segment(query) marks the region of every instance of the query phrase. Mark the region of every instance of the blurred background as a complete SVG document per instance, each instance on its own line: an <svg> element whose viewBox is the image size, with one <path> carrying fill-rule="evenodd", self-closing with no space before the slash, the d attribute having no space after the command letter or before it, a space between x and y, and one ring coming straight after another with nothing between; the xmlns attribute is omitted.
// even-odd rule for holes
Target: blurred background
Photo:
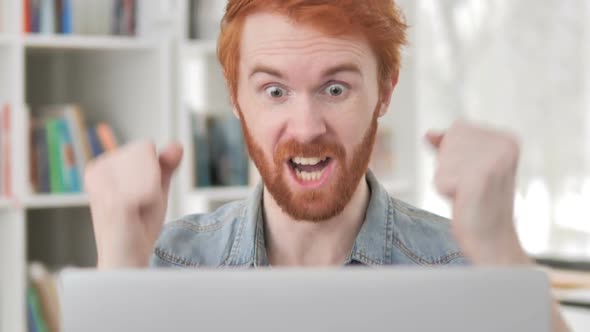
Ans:
<svg viewBox="0 0 590 332"><path fill-rule="evenodd" d="M56 330L56 308L50 305L55 296L53 273L69 266L95 266L96 255L87 198L84 193L82 177L85 164L94 157L137 139L149 139L161 146L172 140L181 141L187 153L171 192L168 221L188 213L206 213L229 201L245 198L259 178L245 152L238 121L231 114L228 96L214 51L225 0L0 0L0 331L22 331L43 325L50 331ZM382 119L371 166L392 196L445 216L451 216L448 204L436 194L431 182L434 169L433 154L422 137L429 128L444 129L460 118L514 132L522 141L522 158L519 171L515 220L523 246L532 257L557 264L574 264L576 268L588 268L590 260L590 3L585 0L519 0L398 0L410 26L410 44L405 48L401 80L388 115Z"/></svg>

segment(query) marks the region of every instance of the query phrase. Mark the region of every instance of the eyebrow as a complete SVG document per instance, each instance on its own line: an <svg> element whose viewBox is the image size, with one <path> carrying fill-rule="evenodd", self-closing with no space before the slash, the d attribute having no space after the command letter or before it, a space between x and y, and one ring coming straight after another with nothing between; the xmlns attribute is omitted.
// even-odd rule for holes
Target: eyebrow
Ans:
<svg viewBox="0 0 590 332"><path fill-rule="evenodd" d="M348 72L362 76L362 73L358 65L351 63L344 63L327 69L323 71L321 76L324 77L334 76L335 75L342 72ZM280 71L270 67L263 65L256 65L249 75L249 79L258 74L266 74L281 79L285 79L285 75L283 75Z"/></svg>

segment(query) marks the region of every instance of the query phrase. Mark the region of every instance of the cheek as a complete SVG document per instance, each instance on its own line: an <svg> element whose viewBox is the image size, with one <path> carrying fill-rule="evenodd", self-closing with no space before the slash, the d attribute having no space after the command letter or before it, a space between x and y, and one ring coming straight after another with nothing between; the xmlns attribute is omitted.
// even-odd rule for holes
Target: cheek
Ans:
<svg viewBox="0 0 590 332"><path fill-rule="evenodd" d="M374 110L370 110L368 109L358 109L352 112L347 113L335 118L332 122L332 129L336 132L339 139L345 147L348 152L357 146L363 139L371 124Z"/></svg>
<svg viewBox="0 0 590 332"><path fill-rule="evenodd" d="M248 129L255 143L263 152L267 160L272 160L273 153L280 140L280 134L282 126L281 122L276 119L253 112L255 114L246 114L244 115Z"/></svg>

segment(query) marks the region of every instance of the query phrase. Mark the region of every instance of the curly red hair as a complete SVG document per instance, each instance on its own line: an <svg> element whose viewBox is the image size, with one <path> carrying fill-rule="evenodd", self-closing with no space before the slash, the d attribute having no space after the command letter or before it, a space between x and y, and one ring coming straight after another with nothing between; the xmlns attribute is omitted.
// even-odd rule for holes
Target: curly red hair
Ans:
<svg viewBox="0 0 590 332"><path fill-rule="evenodd" d="M237 93L238 67L240 56L240 47L241 35L245 18L252 13L263 11L283 14L298 23L308 25L334 36L361 32L368 40L378 59L379 85L383 94L388 82L395 73L399 71L401 59L401 48L406 42L406 32L407 26L399 8L395 4L393 0L229 0L224 17L221 23L221 31L218 42L217 54L225 75L232 99L236 101Z"/></svg>

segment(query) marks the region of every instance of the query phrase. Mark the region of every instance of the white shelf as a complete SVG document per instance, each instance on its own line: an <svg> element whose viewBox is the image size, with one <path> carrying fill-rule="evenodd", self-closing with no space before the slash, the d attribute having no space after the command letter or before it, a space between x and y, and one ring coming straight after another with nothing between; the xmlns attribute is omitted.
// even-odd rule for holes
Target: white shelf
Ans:
<svg viewBox="0 0 590 332"><path fill-rule="evenodd" d="M39 194L30 196L24 200L24 204L27 208L32 209L55 208L78 207L84 207L89 205L89 202L87 196L83 194Z"/></svg>
<svg viewBox="0 0 590 332"><path fill-rule="evenodd" d="M7 46L13 43L14 42L14 38L11 36L4 34L0 33L0 47L5 46Z"/></svg>
<svg viewBox="0 0 590 332"><path fill-rule="evenodd" d="M215 40L194 40L192 41L188 41L183 43L181 47L182 49L182 53L187 56L215 55L217 50L217 45Z"/></svg>
<svg viewBox="0 0 590 332"><path fill-rule="evenodd" d="M5 198L0 198L0 211L2 210L9 209L13 206L13 202L9 199Z"/></svg>
<svg viewBox="0 0 590 332"><path fill-rule="evenodd" d="M252 191L253 187L243 186L245 187L237 187L203 188L192 191L189 195L191 199L197 199L211 201L228 201L241 200L247 198Z"/></svg>
<svg viewBox="0 0 590 332"><path fill-rule="evenodd" d="M70 50L134 50L151 49L157 46L154 42L143 40L136 37L114 36L91 36L69 35L31 35L24 36L24 45L30 49L47 49Z"/></svg>

